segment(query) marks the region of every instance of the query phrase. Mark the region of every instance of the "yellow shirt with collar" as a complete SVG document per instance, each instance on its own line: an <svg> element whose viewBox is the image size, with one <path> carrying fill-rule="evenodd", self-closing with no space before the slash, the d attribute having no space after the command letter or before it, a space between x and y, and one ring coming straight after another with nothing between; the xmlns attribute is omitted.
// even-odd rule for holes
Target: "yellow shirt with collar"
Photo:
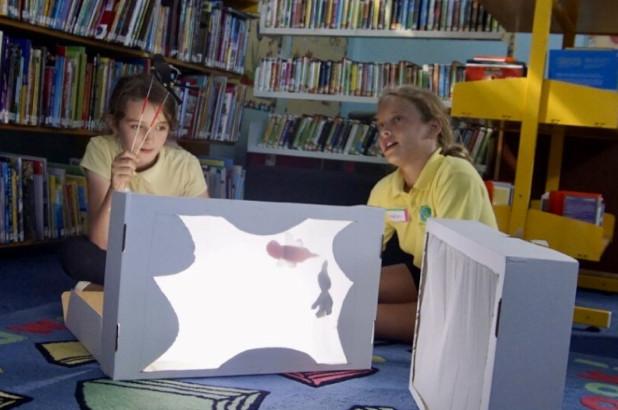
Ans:
<svg viewBox="0 0 618 410"><path fill-rule="evenodd" d="M373 187L367 205L386 208L384 245L390 240L396 230L401 248L404 252L414 255L414 265L420 267L422 262L425 236L425 225L428 217L477 220L497 229L497 224L486 188L480 176L470 162L458 157L441 155L439 148L431 156L422 170L416 182L409 192L405 192L403 177L398 169L381 180ZM407 215L403 218L404 210Z"/></svg>
<svg viewBox="0 0 618 410"><path fill-rule="evenodd" d="M161 150L155 165L135 175L128 184L131 192L167 196L197 197L207 191L207 187L199 160L193 155L184 149L166 144ZM121 144L117 137L113 135L91 137L80 165L87 170L109 180L111 176L111 165L115 157L123 151Z"/></svg>

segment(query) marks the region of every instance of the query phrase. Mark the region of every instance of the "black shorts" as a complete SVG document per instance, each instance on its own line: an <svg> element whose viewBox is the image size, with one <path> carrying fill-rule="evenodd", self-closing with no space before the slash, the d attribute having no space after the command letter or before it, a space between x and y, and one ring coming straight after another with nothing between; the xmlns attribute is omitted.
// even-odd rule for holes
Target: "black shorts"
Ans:
<svg viewBox="0 0 618 410"><path fill-rule="evenodd" d="M104 280L106 257L106 251L101 249L85 236L78 236L64 239L61 248L61 253L60 258L62 266L65 272L74 279L78 281L88 281L96 284L103 285Z"/></svg>
<svg viewBox="0 0 618 410"><path fill-rule="evenodd" d="M399 264L405 264L410 272L412 276L415 286L418 288L420 280L420 269L413 264L413 255L406 253L400 247L396 232L391 239L390 239L382 253L382 266L387 266Z"/></svg>

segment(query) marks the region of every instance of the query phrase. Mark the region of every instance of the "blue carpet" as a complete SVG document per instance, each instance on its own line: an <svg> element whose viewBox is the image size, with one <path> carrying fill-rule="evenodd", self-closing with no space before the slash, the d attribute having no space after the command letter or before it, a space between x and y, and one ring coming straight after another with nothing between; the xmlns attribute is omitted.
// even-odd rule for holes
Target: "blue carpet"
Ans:
<svg viewBox="0 0 618 410"><path fill-rule="evenodd" d="M0 255L0 314L29 308L57 301L61 293L74 285L74 281L64 274L54 248L49 247L14 250L4 250L4 254Z"/></svg>
<svg viewBox="0 0 618 410"><path fill-rule="evenodd" d="M360 410L373 408L407 410L417 409L407 389L410 353L406 345L376 345L374 353L379 357L374 363L372 371L355 374L300 374L128 382L114 382L104 377L97 364L74 343L74 338L62 325L59 294L73 285L73 281L64 275L56 256L51 249L40 249L36 252L2 256L0 267L0 408L41 409L185 408L268 409L280 410L311 409ZM612 328L594 332L580 329L573 330L564 398L563 409L618 409L618 324L614 323ZM618 296L579 290L577 305L602 308L618 312ZM519 409L515 402L512 409Z"/></svg>

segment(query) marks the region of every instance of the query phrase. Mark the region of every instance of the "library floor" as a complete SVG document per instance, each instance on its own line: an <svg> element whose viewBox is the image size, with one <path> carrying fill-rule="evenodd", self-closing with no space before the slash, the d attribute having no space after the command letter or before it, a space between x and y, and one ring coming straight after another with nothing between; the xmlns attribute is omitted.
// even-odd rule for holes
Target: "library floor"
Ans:
<svg viewBox="0 0 618 410"><path fill-rule="evenodd" d="M126 382L114 382L105 377L97 365L62 324L59 294L74 284L63 274L53 249L40 248L0 256L0 408L41 409L150 409L154 408L195 409L199 408L254 409L331 409L335 410L368 409L417 409L407 389L409 373L409 350L405 345L379 344L375 347L373 369L359 372L295 373L276 375ZM563 409L618 409L618 324L614 323L611 328L596 332L580 329L573 329ZM586 291L578 291L578 305L602 308L618 312L618 296ZM512 409L519 409L516 402Z"/></svg>

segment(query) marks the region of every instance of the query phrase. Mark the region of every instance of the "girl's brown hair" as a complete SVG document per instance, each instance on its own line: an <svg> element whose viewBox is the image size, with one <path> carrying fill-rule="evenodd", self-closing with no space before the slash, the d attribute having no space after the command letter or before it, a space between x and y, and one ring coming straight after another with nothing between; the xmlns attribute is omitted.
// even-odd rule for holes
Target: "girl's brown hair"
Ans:
<svg viewBox="0 0 618 410"><path fill-rule="evenodd" d="M120 78L113 89L109 102L109 106L108 115L116 124L126 116L125 109L129 100L143 100L148 96L149 102L156 105L164 103L162 110L172 130L177 124L177 108L175 98L170 95L166 97L168 92L151 74L145 73L141 73ZM147 93L150 87L150 94Z"/></svg>
<svg viewBox="0 0 618 410"><path fill-rule="evenodd" d="M432 120L437 121L441 130L438 136L438 144L443 155L459 157L471 161L471 158L467 150L463 145L455 143L455 139L450 122L450 118L443 103L437 95L430 91L422 89L409 85L401 85L401 86L385 89L380 98L378 105L388 96L395 96L406 100L412 103L420 112L422 121L426 123Z"/></svg>

